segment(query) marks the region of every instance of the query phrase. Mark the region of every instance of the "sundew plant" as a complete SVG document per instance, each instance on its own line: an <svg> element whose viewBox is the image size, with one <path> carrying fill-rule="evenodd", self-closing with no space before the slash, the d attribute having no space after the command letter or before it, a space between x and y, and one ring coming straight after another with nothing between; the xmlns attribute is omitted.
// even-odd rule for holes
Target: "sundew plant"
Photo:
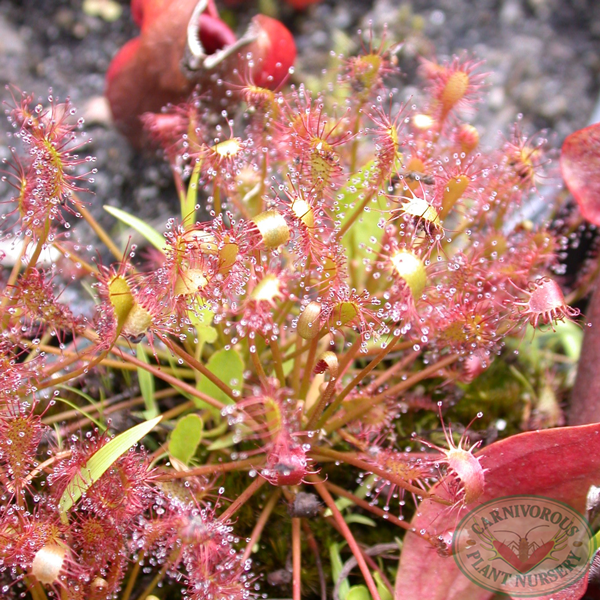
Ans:
<svg viewBox="0 0 600 600"><path fill-rule="evenodd" d="M557 278L564 241L549 222L533 222L522 215L553 166L543 137L528 137L517 124L491 148L481 147L477 129L470 122L485 94L484 65L468 58L421 62L422 95L403 103L386 82L397 70L396 45L371 44L355 57L337 57L337 70L318 93L298 83L262 88L251 68L235 70L219 86L221 96L233 99L228 110L215 109L208 94L194 94L185 102L143 117L147 138L160 145L172 169L182 208L159 232L124 210L105 208L146 240L145 249L119 246L93 217L93 160L83 155L86 139L71 103L51 96L44 102L14 88L5 103L11 153L3 168L2 236L17 256L2 269L0 361L0 585L3 597L79 599L184 598L191 600L233 600L260 597L391 599L402 544L412 535L424 539L434 557L450 555L449 540L440 533L438 520L417 529L409 522L422 501L438 502L442 513L456 519L483 496L488 476L463 426L473 419L472 432L481 442L480 422L491 428L499 410L484 402L508 372L517 386L532 386L514 350L529 342L534 328L540 341L580 313L567 305ZM453 406L465 423L451 428L438 419ZM70 227L79 218L95 232L80 240ZM545 362L546 381L558 381L561 370ZM511 434L521 425L504 414Z"/></svg>

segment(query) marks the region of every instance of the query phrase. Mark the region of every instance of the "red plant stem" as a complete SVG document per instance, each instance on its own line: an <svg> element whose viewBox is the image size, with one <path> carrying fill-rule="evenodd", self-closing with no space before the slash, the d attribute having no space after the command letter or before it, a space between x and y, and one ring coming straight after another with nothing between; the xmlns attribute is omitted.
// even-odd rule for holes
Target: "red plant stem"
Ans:
<svg viewBox="0 0 600 600"><path fill-rule="evenodd" d="M398 352L408 349L414 346L414 341L408 340L400 343L395 347L395 351ZM368 349L363 355L366 357L377 355L381 350L375 346Z"/></svg>
<svg viewBox="0 0 600 600"><path fill-rule="evenodd" d="M28 484L40 473L45 469L50 466L56 461L68 458L71 456L72 452L71 450L64 450L66 451L59 452L42 463L40 464L34 469L25 477L23 481L24 485Z"/></svg>
<svg viewBox="0 0 600 600"><path fill-rule="evenodd" d="M249 559L254 545L258 542L266 524L281 495L282 491L279 487L271 495L255 524L250 538L246 546L242 559L242 563Z"/></svg>
<svg viewBox="0 0 600 600"><path fill-rule="evenodd" d="M461 356L454 354L446 357L414 374L405 381L400 382L374 398L376 399L389 397L391 395L409 388L416 383L432 375L433 377L440 370L449 366L458 360Z"/></svg>
<svg viewBox="0 0 600 600"><path fill-rule="evenodd" d="M72 194L72 201L81 215L91 227L98 237L118 261L123 259L123 254L113 242L111 238L97 222L85 207L82 201L74 194Z"/></svg>
<svg viewBox="0 0 600 600"><path fill-rule="evenodd" d="M301 385L299 393L299 398L303 400L305 399L312 379L310 376L313 366L319 339L316 337L311 340L308 356L307 356Z"/></svg>
<svg viewBox="0 0 600 600"><path fill-rule="evenodd" d="M8 305L13 302L12 296L9 295L5 292L10 289L17 281L22 264L22 260L26 253L32 238L29 236L25 236L20 254L15 260L10 274L5 287L4 293L2 297L0 306L3 310ZM6 328L10 319L10 314L7 310L3 322L3 328Z"/></svg>
<svg viewBox="0 0 600 600"><path fill-rule="evenodd" d="M188 353L182 348L169 339L156 332L156 336L171 350L186 362L191 367L197 370L234 401L236 401L236 397L231 388L219 378L209 371L206 366Z"/></svg>
<svg viewBox="0 0 600 600"><path fill-rule="evenodd" d="M37 244L31 257L29 257L27 266L25 270L24 277L27 277L30 271L35 267L45 245L50 229L50 220L48 219L45 224L44 231Z"/></svg>
<svg viewBox="0 0 600 600"><path fill-rule="evenodd" d="M231 518L239 508L249 500L266 482L264 478L257 475L252 482L219 517L222 522L225 522Z"/></svg>
<svg viewBox="0 0 600 600"><path fill-rule="evenodd" d="M417 535L425 540L437 549L438 545L431 537L428 533L422 533L418 531L409 523L400 519L394 515L381 509L381 508L372 505L365 500L358 497L344 489L328 481L324 483L327 489L339 496L345 497L358 506L378 516L383 518L393 524Z"/></svg>
<svg viewBox="0 0 600 600"><path fill-rule="evenodd" d="M292 559L293 589L293 600L301 600L301 518L292 518Z"/></svg>
<svg viewBox="0 0 600 600"><path fill-rule="evenodd" d="M340 398L340 402L355 388L357 384L364 380L367 375L387 356L399 341L399 337L395 337L368 365L362 369L342 391L336 398L336 402Z"/></svg>
<svg viewBox="0 0 600 600"><path fill-rule="evenodd" d="M72 358L74 363L78 360L83 360L82 356L74 352L72 352L44 344L34 345L30 342L22 345L26 346L34 351L44 352L50 354ZM137 367L114 360L104 358L100 364L104 366L125 370L131 370L136 371ZM183 377L186 373L185 369L176 370L171 368L166 368L166 371L172 373L178 373ZM192 371L188 370L191 375Z"/></svg>
<svg viewBox="0 0 600 600"><path fill-rule="evenodd" d="M367 206L374 196L377 190L372 188L366 195L366 196L359 206L355 208L353 213L344 224L340 230L338 234L338 238L341 242L341 240L345 234L350 228L357 218L362 215L365 207Z"/></svg>
<svg viewBox="0 0 600 600"><path fill-rule="evenodd" d="M396 516L385 511L378 507L371 504L365 500L358 497L344 489L328 481L327 480L324 484L331 492L348 499L358 506L378 516L383 518L397 526L410 531L412 528L410 524L397 518Z"/></svg>
<svg viewBox="0 0 600 600"><path fill-rule="evenodd" d="M379 364L392 349L400 339L396 337L384 350L380 351L378 355L363 369L359 372L334 400L324 413L317 425L317 428L321 427L335 412L345 398L366 375ZM344 358L345 359L354 350L354 346ZM351 357L353 359L358 349L357 347ZM339 378L343 375L341 364ZM356 341L360 341L359 337Z"/></svg>
<svg viewBox="0 0 600 600"><path fill-rule="evenodd" d="M358 335L348 350L345 354L344 354L339 362L338 369L338 376L342 377L360 349L362 344L362 338Z"/></svg>
<svg viewBox="0 0 600 600"><path fill-rule="evenodd" d="M64 257L73 262L76 267L81 268L85 270L89 273L94 275L98 273L98 269L94 266L84 260L78 255L74 252L65 248L60 244L54 241L54 246Z"/></svg>
<svg viewBox="0 0 600 600"><path fill-rule="evenodd" d="M130 597L135 585L144 557L144 552L142 551L133 566L128 578L127 585L121 596L121 600L129 600Z"/></svg>
<svg viewBox="0 0 600 600"><path fill-rule="evenodd" d="M29 577L25 577L24 582L28 585L28 589L33 599L34 600L47 600L47 596L43 587L33 576Z"/></svg>
<svg viewBox="0 0 600 600"><path fill-rule="evenodd" d="M159 481L169 481L175 479L180 479L192 476L207 475L227 472L254 468L262 465L264 458L255 459L249 458L250 459L239 460L231 462L204 465L184 471L170 471L160 474L156 479Z"/></svg>
<svg viewBox="0 0 600 600"><path fill-rule="evenodd" d="M314 555L315 563L319 577L321 592L321 600L327 600L327 587L322 562L320 556L319 547L310 527L306 519L302 519L302 526L305 536L307 542Z"/></svg>
<svg viewBox="0 0 600 600"><path fill-rule="evenodd" d="M323 483L314 482L314 486L317 491L332 513L334 519L339 529L353 554L362 573L373 600L381 600L376 585L365 561L362 552L344 519L336 505L331 495Z"/></svg>
<svg viewBox="0 0 600 600"><path fill-rule="evenodd" d="M53 387L60 384L71 381L80 376L88 373L90 369L102 362L108 353L108 351L104 351L93 359L89 361L86 365L66 374L56 378L50 378L37 386L37 391L45 389L49 387ZM78 360L85 360L87 359L83 356L65 360L59 365L54 366L44 372L44 378L48 377L58 370L62 370L66 366L75 362Z"/></svg>
<svg viewBox="0 0 600 600"><path fill-rule="evenodd" d="M274 366L277 377L282 387L285 387L286 383L286 380L283 368L283 364L281 351L277 340L269 340L269 344L271 349Z"/></svg>
<svg viewBox="0 0 600 600"><path fill-rule="evenodd" d="M218 217L221 213L221 192L218 179L215 178L213 186L213 207L215 214Z"/></svg>
<svg viewBox="0 0 600 600"><path fill-rule="evenodd" d="M400 392L410 388L417 383L434 375L441 369L446 367L457 361L459 357L458 355L450 355L430 366L417 372L412 376L390 388L383 393L376 396L368 397L364 397L364 402L358 403L355 407L350 409L342 416L326 424L324 428L327 433L337 430L347 423L359 418L364 414L370 411L373 407Z"/></svg>
<svg viewBox="0 0 600 600"><path fill-rule="evenodd" d="M170 161L171 171L177 192L181 207L185 206L187 195L187 190L182 178L180 170ZM182 214L182 224L185 225L188 220L193 222L195 216L194 212L190 214ZM191 179L194 180L195 172Z"/></svg>
<svg viewBox="0 0 600 600"><path fill-rule="evenodd" d="M330 400L335 390L335 385L337 381L337 378L331 377L324 391L316 404L311 407L307 413L308 420L305 426L305 431L311 431L314 429L317 420Z"/></svg>
<svg viewBox="0 0 600 600"><path fill-rule="evenodd" d="M65 369L67 367L80 360L83 361L90 360L90 363L97 364L97 355L94 359L93 349L85 353L79 354L76 352L67 354L65 359L53 364L43 371L42 378L48 378L55 373ZM107 352L103 352L100 356L102 361L106 357ZM49 387L56 384L56 380L52 380L50 384L45 387ZM98 340L90 340L95 344Z"/></svg>
<svg viewBox="0 0 600 600"><path fill-rule="evenodd" d="M201 392L192 386L164 372L160 369L146 363L127 353L115 347L110 351L124 360L138 366L170 384L205 402L221 411L226 405L208 395Z"/></svg>
<svg viewBox="0 0 600 600"><path fill-rule="evenodd" d="M81 416L82 413L92 415L101 413L104 414L109 414L116 411L133 407L144 402L143 396L138 396L112 404L117 398L122 399L123 395L101 401L93 406L86 406L82 407L78 410L68 410L55 415L51 415L43 418L42 421L45 425L50 425L54 423L66 421L72 418ZM155 392L155 399L163 399L177 394L177 391L172 388L165 389Z"/></svg>
<svg viewBox="0 0 600 600"><path fill-rule="evenodd" d="M310 347L312 340L305 344L300 345L291 352L283 357L283 362L286 362L300 356L307 351ZM319 334L316 338L320 340L331 332L327 328L323 328ZM284 349L288 349L294 344L294 340L292 340L287 344L285 345ZM297 336L296 341L297 346L302 340L301 336Z"/></svg>
<svg viewBox="0 0 600 600"><path fill-rule="evenodd" d="M379 375L367 386L366 390L375 390L398 372L406 368L418 358L420 354L417 352L413 352L408 354L401 359L388 369L384 371Z"/></svg>
<svg viewBox="0 0 600 600"><path fill-rule="evenodd" d="M391 594L393 594L394 590L392 585L381 568L377 564L373 559L373 558L366 553L363 553L365 560L372 570L378 572L383 583L387 587Z"/></svg>
<svg viewBox="0 0 600 600"><path fill-rule="evenodd" d="M361 347L362 341L358 336L351 347L342 358L338 366L338 372L335 378L332 378L310 417L307 427L308 430L314 429L320 429L322 425L337 408L341 401L336 400L326 409L324 414L320 416L325 407L335 390L335 383L342 378ZM319 420L315 425L317 419Z"/></svg>
<svg viewBox="0 0 600 600"><path fill-rule="evenodd" d="M319 447L315 449L315 453L329 457L342 463L350 464L366 472L373 473L379 476L388 482L393 483L414 494L421 497L434 499L434 497L422 489L412 485L407 482L393 473L358 458L352 454L339 452L325 447Z"/></svg>
<svg viewBox="0 0 600 600"><path fill-rule="evenodd" d="M267 384L267 377L265 372L260 362L260 358L257 352L250 351L249 353L257 374L262 384Z"/></svg>

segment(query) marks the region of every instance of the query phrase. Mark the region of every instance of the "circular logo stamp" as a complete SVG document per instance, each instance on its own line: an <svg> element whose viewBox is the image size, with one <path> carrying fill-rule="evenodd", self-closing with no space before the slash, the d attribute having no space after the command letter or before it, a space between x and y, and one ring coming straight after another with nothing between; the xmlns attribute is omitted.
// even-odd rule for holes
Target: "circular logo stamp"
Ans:
<svg viewBox="0 0 600 600"><path fill-rule="evenodd" d="M455 559L462 572L477 585L490 591L504 593L514 597L538 597L554 593L571 585L584 576L594 551L593 534L585 518L566 504L545 497L531 496L509 496L490 501L474 509L462 519L453 535L452 548Z"/></svg>

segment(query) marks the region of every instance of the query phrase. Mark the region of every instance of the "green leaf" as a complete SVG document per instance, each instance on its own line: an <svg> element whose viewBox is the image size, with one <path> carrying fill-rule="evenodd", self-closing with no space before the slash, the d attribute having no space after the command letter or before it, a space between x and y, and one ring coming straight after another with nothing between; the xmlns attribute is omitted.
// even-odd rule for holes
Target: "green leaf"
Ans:
<svg viewBox="0 0 600 600"><path fill-rule="evenodd" d="M59 401L69 406L81 414L92 422L102 431L106 431L106 426L86 412L74 403L58 396L54 396L53 400Z"/></svg>
<svg viewBox="0 0 600 600"><path fill-rule="evenodd" d="M355 585L350 588L346 597L345 600L373 600L369 592L367 587L364 585Z"/></svg>
<svg viewBox="0 0 600 600"><path fill-rule="evenodd" d="M209 343L210 344L214 343L217 339L218 335L216 328L212 326L212 324L214 317L214 312L208 308L204 308L202 304L200 304L188 311L188 315L192 324L195 326L197 333L199 344Z"/></svg>
<svg viewBox="0 0 600 600"><path fill-rule="evenodd" d="M556 335L554 338L557 342L561 344L567 356L575 362L579 360L583 338L583 329L575 323L570 321L569 321L555 323Z"/></svg>
<svg viewBox="0 0 600 600"><path fill-rule="evenodd" d="M127 451L152 430L162 417L159 417L133 427L114 438L90 457L86 464L73 478L67 486L59 502L59 508L60 518L63 523L68 523L67 512L79 499L83 493L93 485L111 466L119 457Z"/></svg>
<svg viewBox="0 0 600 600"><path fill-rule="evenodd" d="M102 406L101 402L97 402L88 394L79 389L64 384L60 384L55 387L66 390L79 396L83 398L99 411L101 414Z"/></svg>
<svg viewBox="0 0 600 600"><path fill-rule="evenodd" d="M337 543L331 543L329 546L330 557L332 573L332 581L337 582L343 567L343 563L341 559L340 551L341 545ZM346 600L350 588L348 580L346 577L341 583L339 590L339 594L340 600Z"/></svg>
<svg viewBox="0 0 600 600"><path fill-rule="evenodd" d="M375 571L373 575L379 595L381 600L393 600L393 597L388 588L384 583L379 572Z"/></svg>
<svg viewBox="0 0 600 600"><path fill-rule="evenodd" d="M348 525L354 523L365 525L372 527L376 527L376 522L368 517L364 515L358 514L348 514L344 519Z"/></svg>
<svg viewBox="0 0 600 600"><path fill-rule="evenodd" d="M337 507L340 512L344 511L347 508L354 505L354 504L351 499L341 497L337 499L336 499L335 503ZM329 516L333 513L329 513L328 517Z"/></svg>
<svg viewBox="0 0 600 600"><path fill-rule="evenodd" d="M140 219L122 210L112 206L105 205L104 208L107 212L127 225L142 235L145 239L162 253L164 254L166 245L164 237L152 227Z"/></svg>
<svg viewBox="0 0 600 600"><path fill-rule="evenodd" d="M143 414L146 420L152 419L158 416L159 412L155 399L155 383L153 374L141 367L137 368L138 379L142 396L143 397L146 409ZM148 356L142 344L138 344L136 350L137 358L146 364L150 364L149 361Z"/></svg>
<svg viewBox="0 0 600 600"><path fill-rule="evenodd" d="M227 350L219 350L213 353L206 365L207 369L235 391L241 391L243 383L243 379L244 363L238 352L234 348ZM213 383L204 376L200 378L197 388L200 391L225 404L234 404L233 400ZM214 414L218 414L218 410L199 399L195 399L196 407L203 409L209 409Z"/></svg>
<svg viewBox="0 0 600 600"><path fill-rule="evenodd" d="M338 195L338 200L336 214L340 220L341 225L344 226L349 219L358 211L361 203L366 195L373 193L370 189L369 183L376 172L375 161L372 160L356 173L350 175L347 182L342 187ZM351 227L343 238L345 238L353 228Z"/></svg>
<svg viewBox="0 0 600 600"><path fill-rule="evenodd" d="M234 433L229 434L219 438L209 445L207 449L211 451L227 448L233 446L235 442L236 437Z"/></svg>
<svg viewBox="0 0 600 600"><path fill-rule="evenodd" d="M199 177L203 161L199 159L194 166L188 185L187 194L181 198L181 209L182 223L193 224L195 220L195 207L197 203L198 185Z"/></svg>
<svg viewBox="0 0 600 600"><path fill-rule="evenodd" d="M383 218L386 207L384 200L370 187L370 183L376 172L375 161L371 161L359 171L350 177L339 193L338 212L342 226L356 214L365 198L372 194L371 199L344 235L342 239L342 244L346 250L351 273L354 282L364 280L365 270L365 259L372 261L383 235L383 228L378 225Z"/></svg>
<svg viewBox="0 0 600 600"><path fill-rule="evenodd" d="M198 415L190 414L178 420L176 426L171 435L169 445L169 454L186 465L188 465L191 459L194 455L202 439L204 422Z"/></svg>

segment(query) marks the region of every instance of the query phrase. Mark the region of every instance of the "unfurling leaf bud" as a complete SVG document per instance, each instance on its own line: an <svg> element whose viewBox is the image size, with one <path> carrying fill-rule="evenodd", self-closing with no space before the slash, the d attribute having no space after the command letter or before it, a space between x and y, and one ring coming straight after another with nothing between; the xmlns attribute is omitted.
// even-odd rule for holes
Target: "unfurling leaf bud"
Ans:
<svg viewBox="0 0 600 600"><path fill-rule="evenodd" d="M404 201L401 206L401 211L405 214L407 214L419 219L432 226L437 228L441 228L441 222L438 214L435 208L424 199L417 197L410 198L404 198Z"/></svg>
<svg viewBox="0 0 600 600"><path fill-rule="evenodd" d="M314 212L309 203L301 198L298 198L294 200L291 208L296 217L297 217L303 222L306 227L310 228L314 227Z"/></svg>
<svg viewBox="0 0 600 600"><path fill-rule="evenodd" d="M394 273L402 279L408 286L415 301L420 297L426 285L427 277L425 267L421 259L411 252L406 250L399 250L392 255L390 259L394 269Z"/></svg>
<svg viewBox="0 0 600 600"><path fill-rule="evenodd" d="M297 331L300 336L305 339L314 339L319 333L321 328L320 325L320 317L322 310L321 303L313 301L308 304L298 319Z"/></svg>
<svg viewBox="0 0 600 600"><path fill-rule="evenodd" d="M478 147L480 138L479 133L473 125L465 123L459 127L456 140L460 145L461 150L466 154L470 153Z"/></svg>
<svg viewBox="0 0 600 600"><path fill-rule="evenodd" d="M288 226L282 214L276 210L272 209L261 213L252 219L261 235L263 244L266 249L274 249L288 242L290 235Z"/></svg>
<svg viewBox="0 0 600 600"><path fill-rule="evenodd" d="M91 592L90 600L100 600L106 598L109 584L106 580L100 577L96 577L90 585L90 594ZM151 596L146 596L147 599L151 598Z"/></svg>
<svg viewBox="0 0 600 600"><path fill-rule="evenodd" d="M152 317L149 311L136 302L128 314L123 325L121 332L123 336L129 339L133 342L141 340L152 323Z"/></svg>
<svg viewBox="0 0 600 600"><path fill-rule="evenodd" d="M31 572L41 584L52 584L56 582L65 560L66 554L66 549L55 544L49 544L42 547L35 555L32 563Z"/></svg>
<svg viewBox="0 0 600 600"><path fill-rule="evenodd" d="M331 377L336 377L338 373L339 363L337 356L334 352L330 351L324 351L317 359L316 364L314 368L314 374L320 374L329 371Z"/></svg>

